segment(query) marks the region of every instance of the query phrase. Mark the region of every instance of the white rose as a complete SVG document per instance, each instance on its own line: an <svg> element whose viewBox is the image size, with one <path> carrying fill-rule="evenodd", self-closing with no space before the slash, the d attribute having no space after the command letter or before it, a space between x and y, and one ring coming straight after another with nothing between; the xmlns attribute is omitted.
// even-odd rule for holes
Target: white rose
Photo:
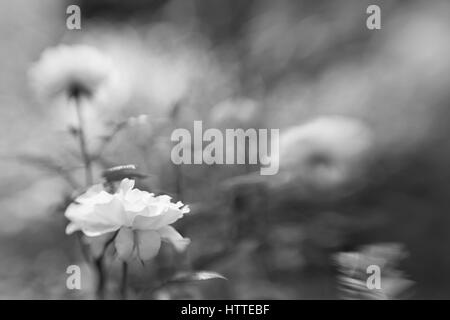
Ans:
<svg viewBox="0 0 450 320"><path fill-rule="evenodd" d="M71 221L66 230L67 235L80 229L86 236L95 237L107 233L119 231L114 241L119 258L126 260L134 256L138 257L142 260L152 259L158 253L162 240L171 242L178 251L184 250L189 243L189 239L184 238L170 225L189 212L189 208L180 202L172 203L170 197L165 195L158 196L138 189L133 189L135 180L123 179L115 194L108 193L101 184L91 187L87 192L80 196L66 209L65 216Z"/></svg>

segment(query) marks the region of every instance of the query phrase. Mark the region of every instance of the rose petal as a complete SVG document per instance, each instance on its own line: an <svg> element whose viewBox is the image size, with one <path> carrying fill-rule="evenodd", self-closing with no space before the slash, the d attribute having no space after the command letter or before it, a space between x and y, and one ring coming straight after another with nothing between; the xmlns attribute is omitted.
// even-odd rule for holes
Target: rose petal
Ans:
<svg viewBox="0 0 450 320"><path fill-rule="evenodd" d="M80 227L74 223L69 223L67 226L65 231L67 235L71 234L76 231L80 230Z"/></svg>
<svg viewBox="0 0 450 320"><path fill-rule="evenodd" d="M131 190L132 190L135 184L135 181L127 178L126 178L121 181L119 186L118 191L123 193L124 194L125 194Z"/></svg>
<svg viewBox="0 0 450 320"><path fill-rule="evenodd" d="M158 232L163 240L171 242L174 246L177 251L181 252L185 250L190 243L190 239L186 238L184 238L171 226L166 226L159 229Z"/></svg>
<svg viewBox="0 0 450 320"><path fill-rule="evenodd" d="M179 210L169 209L167 208L165 212L163 209L163 212L156 216L147 216L137 215L133 222L133 228L140 230L157 230L165 226L173 223L182 217L183 213Z"/></svg>
<svg viewBox="0 0 450 320"><path fill-rule="evenodd" d="M98 190L95 191L89 190L86 193L80 196L75 200L77 203L90 205L110 202L113 198L114 196L111 194L103 190L98 191Z"/></svg>
<svg viewBox="0 0 450 320"><path fill-rule="evenodd" d="M142 191L137 189L133 189L125 194L123 198L125 210L133 212L138 213L142 211L147 208L149 202L151 202L153 195L145 191Z"/></svg>
<svg viewBox="0 0 450 320"><path fill-rule="evenodd" d="M137 231L136 230L137 247L139 258L144 261L150 259L154 257L158 254L160 248L161 242L161 238L158 232L151 230L141 230Z"/></svg>
<svg viewBox="0 0 450 320"><path fill-rule="evenodd" d="M129 228L121 228L117 235L115 239L115 250L116 248L118 258L125 261L131 258L135 246L134 243L134 232Z"/></svg>
<svg viewBox="0 0 450 320"><path fill-rule="evenodd" d="M117 231L121 227L119 226L109 226L101 225L91 226L86 225L81 229L86 236L91 237L95 237L108 233Z"/></svg>
<svg viewBox="0 0 450 320"><path fill-rule="evenodd" d="M98 257L103 254L103 252L105 248L106 243L114 236L114 233L106 233L108 234L103 234L99 236L93 237L83 237L83 242L84 242L89 245L90 249L91 252L94 257Z"/></svg>
<svg viewBox="0 0 450 320"><path fill-rule="evenodd" d="M106 233L116 231L123 225L125 220L123 206L119 199L113 198L111 202L107 203L94 205L76 204L72 204L66 209L65 216L71 221L73 225L69 226L66 230L67 233L71 233L76 230L81 230L88 236L97 236Z"/></svg>
<svg viewBox="0 0 450 320"><path fill-rule="evenodd" d="M126 222L126 216L124 211L122 202L115 196L109 203L101 204L97 204L94 209L95 209L95 217L100 221L106 224L116 225L123 226Z"/></svg>

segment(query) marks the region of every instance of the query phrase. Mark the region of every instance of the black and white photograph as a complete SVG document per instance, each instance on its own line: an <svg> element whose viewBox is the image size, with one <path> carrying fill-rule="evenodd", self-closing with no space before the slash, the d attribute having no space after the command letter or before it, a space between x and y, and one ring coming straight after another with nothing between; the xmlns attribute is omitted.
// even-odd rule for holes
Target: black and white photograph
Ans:
<svg viewBox="0 0 450 320"><path fill-rule="evenodd" d="M0 300L178 300L173 314L215 319L245 314L263 318L271 309L271 300L450 300L450 0L73 0L0 0ZM228 301L226 305L210 304L206 301Z"/></svg>

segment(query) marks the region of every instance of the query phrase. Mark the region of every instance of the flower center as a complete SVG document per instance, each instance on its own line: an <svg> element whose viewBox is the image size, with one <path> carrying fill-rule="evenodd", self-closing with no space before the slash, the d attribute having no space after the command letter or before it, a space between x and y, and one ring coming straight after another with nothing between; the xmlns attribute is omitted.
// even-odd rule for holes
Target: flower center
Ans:
<svg viewBox="0 0 450 320"><path fill-rule="evenodd" d="M68 90L68 94L69 98L73 98L76 100L80 99L81 96L91 97L92 93L87 87L80 83L76 81L75 81L69 86Z"/></svg>

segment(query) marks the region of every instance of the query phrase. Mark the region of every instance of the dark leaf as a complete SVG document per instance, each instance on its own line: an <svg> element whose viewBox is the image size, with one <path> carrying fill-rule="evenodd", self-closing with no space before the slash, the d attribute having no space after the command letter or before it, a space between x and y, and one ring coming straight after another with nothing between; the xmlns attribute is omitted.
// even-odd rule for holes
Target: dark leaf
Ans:
<svg viewBox="0 0 450 320"><path fill-rule="evenodd" d="M106 180L108 182L120 181L125 178L131 178L129 179L140 178L144 178L148 176L137 171L137 169L135 165L129 164L131 165L125 165L113 167L108 169L104 171L102 175Z"/></svg>
<svg viewBox="0 0 450 320"><path fill-rule="evenodd" d="M186 282L199 281L210 280L217 279L228 280L227 278L220 274L216 272L208 271L199 271L195 272L181 272L175 275L169 282L172 283Z"/></svg>
<svg viewBox="0 0 450 320"><path fill-rule="evenodd" d="M218 279L229 280L222 275L216 272L206 271L198 271L196 272L180 272L170 279L164 281L151 290L153 292L157 290L161 290L163 288L176 284L180 284L201 281Z"/></svg>

